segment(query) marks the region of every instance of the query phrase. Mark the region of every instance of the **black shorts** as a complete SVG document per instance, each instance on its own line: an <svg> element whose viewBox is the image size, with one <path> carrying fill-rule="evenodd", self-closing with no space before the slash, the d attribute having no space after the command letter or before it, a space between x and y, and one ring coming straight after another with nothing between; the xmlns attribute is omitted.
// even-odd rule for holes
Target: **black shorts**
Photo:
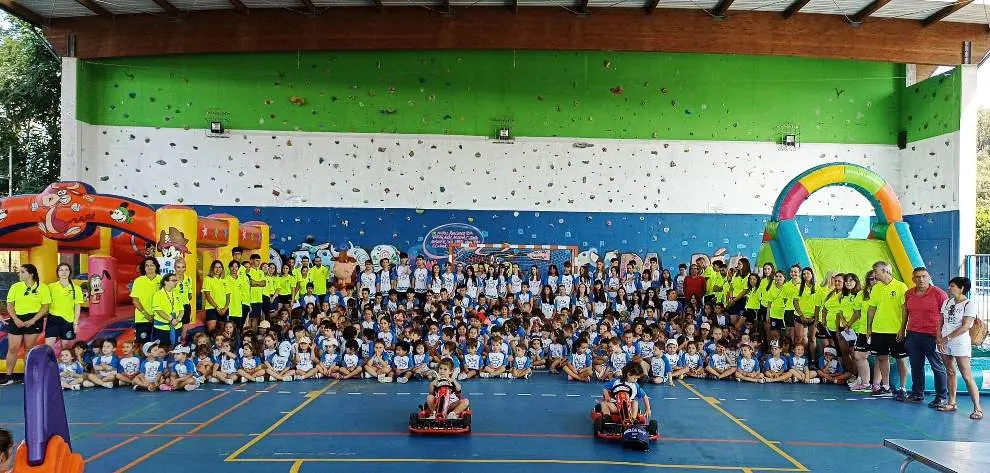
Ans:
<svg viewBox="0 0 990 473"><path fill-rule="evenodd" d="M752 322L756 321L758 317L758 311L755 309L745 309L743 313L743 316L747 321Z"/></svg>
<svg viewBox="0 0 990 473"><path fill-rule="evenodd" d="M248 318L244 316L239 316L241 317L229 317L229 320L235 323L235 324L238 329L239 330L243 328L245 321Z"/></svg>
<svg viewBox="0 0 990 473"><path fill-rule="evenodd" d="M242 304L242 309L241 313L243 317L247 317L252 315L252 308L250 304Z"/></svg>
<svg viewBox="0 0 990 473"><path fill-rule="evenodd" d="M143 322L141 323L135 322L135 340L138 345L142 345L147 342L151 341L153 335L154 325L152 322Z"/></svg>
<svg viewBox="0 0 990 473"><path fill-rule="evenodd" d="M767 321L768 317L768 309L762 306L758 309L757 314L757 321L761 323L763 323Z"/></svg>
<svg viewBox="0 0 990 473"><path fill-rule="evenodd" d="M219 321L221 318L217 309L207 309L205 312L205 320L208 321Z"/></svg>
<svg viewBox="0 0 990 473"><path fill-rule="evenodd" d="M867 336L864 334L857 334L857 337L855 341L854 346L855 351L859 352L863 352L865 353L870 352L870 347L867 341Z"/></svg>
<svg viewBox="0 0 990 473"><path fill-rule="evenodd" d="M896 341L896 334L882 333L873 333L870 342L870 350L874 355L879 356L889 355L899 359L907 356L905 348L904 340Z"/></svg>
<svg viewBox="0 0 990 473"><path fill-rule="evenodd" d="M793 328L795 325L795 315L793 310L784 310L784 318L783 320L786 328Z"/></svg>
<svg viewBox="0 0 990 473"><path fill-rule="evenodd" d="M264 310L263 302L259 302L255 303L250 303L250 309L249 316L257 318L263 316Z"/></svg>
<svg viewBox="0 0 990 473"><path fill-rule="evenodd" d="M6 322L8 335L21 336L42 334L44 327L45 317L43 317L30 326L22 327L17 326L11 319ZM20 315L16 315L12 316L17 318L22 321L26 321L33 317L37 314L24 314Z"/></svg>
<svg viewBox="0 0 990 473"><path fill-rule="evenodd" d="M45 338L55 338L63 340L74 340L76 335L73 323L66 320L59 316L53 315L48 315L45 328Z"/></svg>
<svg viewBox="0 0 990 473"><path fill-rule="evenodd" d="M261 304L264 315L267 315L272 309L272 298L267 295L263 295Z"/></svg>
<svg viewBox="0 0 990 473"><path fill-rule="evenodd" d="M155 328L153 330L151 341L158 341L161 346L175 346L182 343L181 336L181 329L175 330L175 341L173 343L171 330L163 330Z"/></svg>
<svg viewBox="0 0 990 473"><path fill-rule="evenodd" d="M278 303L284 305L289 305L291 302L291 295L278 295L277 298Z"/></svg>
<svg viewBox="0 0 990 473"><path fill-rule="evenodd" d="M747 301L747 296L742 298L738 299L733 303L731 307L728 308L727 312L732 315L739 315L743 314L746 310L745 306Z"/></svg>
<svg viewBox="0 0 990 473"><path fill-rule="evenodd" d="M785 329L785 319L770 318L770 329L773 330L781 331Z"/></svg>
<svg viewBox="0 0 990 473"><path fill-rule="evenodd" d="M184 307L182 321L183 324L189 324L191 321L191 305L185 305Z"/></svg>

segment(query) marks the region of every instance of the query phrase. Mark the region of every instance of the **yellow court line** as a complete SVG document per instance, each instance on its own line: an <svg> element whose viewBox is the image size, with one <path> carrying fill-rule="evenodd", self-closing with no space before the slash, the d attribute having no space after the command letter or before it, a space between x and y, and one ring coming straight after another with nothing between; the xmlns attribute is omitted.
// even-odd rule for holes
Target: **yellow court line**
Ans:
<svg viewBox="0 0 990 473"><path fill-rule="evenodd" d="M296 460L290 468L288 473L298 473L300 470L304 462L303 460Z"/></svg>
<svg viewBox="0 0 990 473"><path fill-rule="evenodd" d="M637 462L597 460L536 459L446 459L424 458L242 458L226 460L232 462L293 463L293 467L300 465L305 462L330 463L444 463L489 464L497 463L512 464L546 464L591 465L628 466L661 469L745 471L800 472L808 471L795 468L777 467L751 467L716 465L664 464L656 464Z"/></svg>
<svg viewBox="0 0 990 473"><path fill-rule="evenodd" d="M258 435L236 450L223 460L226 462L234 461L240 455L259 442L297 413L307 406L326 392L340 381L339 379L334 381L318 391L307 394L306 399L301 403Z"/></svg>
<svg viewBox="0 0 990 473"><path fill-rule="evenodd" d="M807 467L802 464L785 452L776 444L768 440L752 428L731 414L719 405L713 398L704 395L694 387L681 380L679 382L696 396L701 399L745 430L751 435L779 455L794 465L798 469L795 471L805 472L810 471Z"/></svg>

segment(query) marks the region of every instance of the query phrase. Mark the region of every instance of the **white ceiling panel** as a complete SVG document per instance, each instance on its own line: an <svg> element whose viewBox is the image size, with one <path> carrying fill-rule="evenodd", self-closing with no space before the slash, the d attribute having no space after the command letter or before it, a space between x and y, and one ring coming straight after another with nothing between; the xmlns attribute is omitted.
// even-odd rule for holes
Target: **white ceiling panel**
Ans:
<svg viewBox="0 0 990 473"><path fill-rule="evenodd" d="M18 3L46 18L52 17L56 18L65 17L71 17L88 16L95 15L91 11L74 0L19 0Z"/></svg>
<svg viewBox="0 0 990 473"><path fill-rule="evenodd" d="M740 11L749 11L780 12L786 9L794 0L736 0L730 7L729 12Z"/></svg>
<svg viewBox="0 0 990 473"><path fill-rule="evenodd" d="M163 9L151 0L95 0L99 5L115 14L151 13L166 13Z"/></svg>
<svg viewBox="0 0 990 473"><path fill-rule="evenodd" d="M984 2L976 1L954 13L942 21L990 24L990 7Z"/></svg>
<svg viewBox="0 0 990 473"><path fill-rule="evenodd" d="M953 0L893 0L872 15L873 17L886 18L911 19L922 19L927 17L944 7L953 3Z"/></svg>

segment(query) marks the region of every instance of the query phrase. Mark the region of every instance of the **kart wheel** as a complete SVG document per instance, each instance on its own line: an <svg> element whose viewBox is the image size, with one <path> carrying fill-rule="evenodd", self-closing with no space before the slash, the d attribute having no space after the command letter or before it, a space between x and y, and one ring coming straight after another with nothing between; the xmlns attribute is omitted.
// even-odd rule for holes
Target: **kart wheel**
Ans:
<svg viewBox="0 0 990 473"><path fill-rule="evenodd" d="M604 423L603 418L599 417L593 420L593 433L597 435L599 433L603 431Z"/></svg>
<svg viewBox="0 0 990 473"><path fill-rule="evenodd" d="M462 417L463 426L464 425L467 429L469 433L471 430L471 425L472 417L470 413L466 414Z"/></svg>
<svg viewBox="0 0 990 473"><path fill-rule="evenodd" d="M650 421L647 428L649 435L658 435L659 431L659 429L658 424L656 420L650 420Z"/></svg>
<svg viewBox="0 0 990 473"><path fill-rule="evenodd" d="M411 413L409 419L409 426L412 427L418 427L418 414L416 413Z"/></svg>

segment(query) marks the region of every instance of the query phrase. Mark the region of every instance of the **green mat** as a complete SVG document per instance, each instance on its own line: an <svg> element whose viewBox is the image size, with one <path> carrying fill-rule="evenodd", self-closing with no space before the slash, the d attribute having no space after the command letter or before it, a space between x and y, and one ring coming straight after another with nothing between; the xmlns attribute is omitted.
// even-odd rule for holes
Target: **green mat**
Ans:
<svg viewBox="0 0 990 473"><path fill-rule="evenodd" d="M806 239L806 245L813 268L818 279L822 280L828 273L855 273L861 278L871 269L873 264L878 261L885 261L891 264L895 278L904 281L894 263L893 257L886 242L879 240L840 239L816 239Z"/></svg>

